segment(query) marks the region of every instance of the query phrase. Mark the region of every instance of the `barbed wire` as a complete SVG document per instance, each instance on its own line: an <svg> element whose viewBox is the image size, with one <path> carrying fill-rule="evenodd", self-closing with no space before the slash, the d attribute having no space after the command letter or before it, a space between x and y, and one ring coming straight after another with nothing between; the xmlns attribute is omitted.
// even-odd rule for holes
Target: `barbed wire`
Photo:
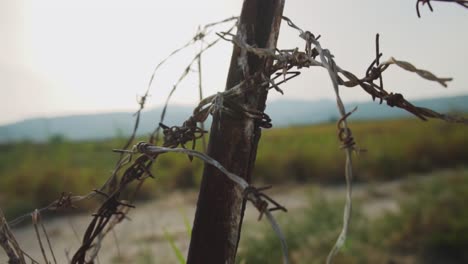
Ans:
<svg viewBox="0 0 468 264"><path fill-rule="evenodd" d="M227 170L221 163L205 154L197 151L183 148L173 148L161 147L149 144L145 142L139 142L134 148L136 152L152 156L167 153L180 153L196 157L217 168L233 182L234 182L243 194L244 199L250 201L260 213L259 220L261 220L262 215L266 215L268 220L271 225L273 230L279 238L282 246L284 263L289 263L287 244L284 236L276 221L270 212L272 211L279 210L287 212L286 208L282 206L262 191L268 188L257 188L251 185L241 177ZM269 207L270 203L274 205L273 207Z"/></svg>
<svg viewBox="0 0 468 264"><path fill-rule="evenodd" d="M157 157L145 155L137 158L123 174L120 181L119 187L112 193L107 195L107 199L101 206L91 223L86 230L82 245L72 258L71 263L84 263L86 261L86 253L91 249L93 250L89 255L89 260L96 258L102 241L109 231L113 230L114 226L122 221L130 209L133 205L120 201L120 195L127 185L136 180L138 184L134 191L130 201L133 201L136 195L146 178L153 177L150 170ZM181 81L188 75L192 66L200 57L204 52L220 41L216 39L196 54L177 81L167 98L161 117L160 126L150 136L149 142L156 141L159 134L159 128L165 127L165 146L177 147L180 143L184 148L186 141L192 140L192 146L194 149L196 140L206 132L196 127L196 123L192 118L183 123L187 129L179 129L176 127L169 128L162 125L169 100ZM192 44L199 41L203 41L206 35L206 29L227 22L238 19L235 16L227 19L204 26L203 29L198 31L190 44L184 46L171 53L168 57L158 64L150 79L146 95L147 95L155 76L155 72L171 57L178 52ZM125 149L116 151L122 154L127 154L127 165L132 159L132 152ZM97 221L97 226L94 225ZM232 26L229 31L233 29Z"/></svg>
<svg viewBox="0 0 468 264"><path fill-rule="evenodd" d="M157 71L172 57L184 49L203 39L207 35L206 30L215 26L238 19L238 17L231 17L216 22L210 23L202 27L202 31L198 30L197 32L191 40L179 48L173 51L156 66L152 74L145 94L138 100L139 108L135 114L134 128L129 138L121 149L128 149L135 138L137 130L139 126L140 116L141 112L144 108L147 99ZM63 192L59 199L38 210L40 214L47 210L56 211L54 210L69 208L73 208L75 203L85 199L93 198L97 193L93 191L85 195L79 195L73 196L70 192L66 196ZM118 173L123 167L131 162L132 155L129 155L125 152L120 152L121 154L111 175L106 181L98 190L103 191L107 188L116 177ZM11 226L16 226L28 218L31 213L27 213L16 218L8 223ZM218 42L212 43L206 47L193 58L190 64L191 66L196 59L196 58L215 44ZM154 134L153 136L153 133L150 138L150 143ZM111 193L114 188L110 188Z"/></svg>
<svg viewBox="0 0 468 264"><path fill-rule="evenodd" d="M26 264L24 254L14 236L11 231L8 223L5 218L2 210L0 208L0 245L3 249L7 255L9 260L9 263L14 264Z"/></svg>
<svg viewBox="0 0 468 264"><path fill-rule="evenodd" d="M342 230L334 246L327 257L327 264L331 263L334 256L338 250L342 247L345 242L351 217L352 203L352 181L353 177L352 162L352 153L354 149L354 142L351 131L348 127L346 119L350 116L352 112L347 113L339 93L339 89L338 76L336 64L329 50L323 49L318 41L313 34L308 31L300 34L306 41L306 46L310 47L310 43L312 43L317 51L322 63L327 70L331 79L336 97L337 106L341 116L341 118L338 123L340 139L343 143L342 147L345 149L346 157L345 169L346 189L346 199L343 217L343 225Z"/></svg>
<svg viewBox="0 0 468 264"><path fill-rule="evenodd" d="M201 48L201 50L196 54L185 68L175 84L168 95L164 104L159 123L163 123L164 121L168 105L172 96L178 87L181 82L188 76L192 67L195 62L199 63L200 58L202 54L211 48L219 42L221 38L217 38L206 46ZM152 133L149 139L150 143L157 143L159 138L160 133L160 126L158 126ZM208 28L205 26L202 30L197 33L193 40L193 41L197 42L198 41L202 41L206 35L205 30ZM211 27L223 23L236 19L238 17L231 17L233 18L226 19L216 23L210 23ZM235 25L228 29L228 33L234 29ZM164 62L163 60L159 65ZM170 58L171 56L167 57Z"/></svg>
<svg viewBox="0 0 468 264"><path fill-rule="evenodd" d="M455 3L463 7L468 8L468 0L417 0L416 3L416 9L417 15L419 18L421 17L419 8L420 4L424 6L426 3L432 13L433 12L433 8L431 4L431 1L438 2Z"/></svg>
<svg viewBox="0 0 468 264"><path fill-rule="evenodd" d="M43 208L37 209L32 213L38 214L48 211L55 211L70 208L76 208L76 203L83 200L90 199L99 195L108 197L99 208L97 213L93 215L93 219L86 230L84 238L81 246L71 259L71 263L83 263L91 261L96 258L102 241L106 234L113 229L113 227L124 219L126 214L133 206L120 200L120 195L127 185L136 180L139 181L137 187L133 193L131 200L134 200L136 194L144 181L148 177L153 177L150 172L150 168L156 157L141 156L132 162L133 158L131 151L126 151L135 138L138 127L139 127L140 115L144 107L157 70L170 58L182 50L190 46L199 41L203 41L207 34L206 30L220 24L235 20L237 20L237 17L232 17L217 22L208 24L198 30L192 40L174 51L156 66L150 79L146 92L138 101L139 108L135 115L134 127L131 135L123 147L123 151L118 151L120 156L111 175L101 187L85 195L74 195L63 192L59 198ZM16 226L30 217L31 213L27 213L18 217L6 224L12 226ZM190 66L207 50L219 41L219 38L206 46L191 60ZM200 131L194 128L194 131L186 131L182 133L182 139L178 139L180 143L185 144L183 137L187 138L187 134L191 134L206 133L206 131ZM129 165L123 174L119 185L117 182L117 177L121 169ZM88 259L86 259L86 251L93 249ZM184 125L192 127L193 123L189 121ZM149 141L151 141L154 134L152 134ZM228 31L233 30L232 26ZM197 134L195 139L199 138Z"/></svg>
<svg viewBox="0 0 468 264"><path fill-rule="evenodd" d="M45 263L50 263L45 252L40 233L38 229L38 223L40 223L43 232L46 238L46 239L50 252L55 264L57 264L57 261L47 232L45 227L42 221L41 220L41 216L37 209L31 214L32 220L32 221L35 231L39 246L40 246L41 252L44 259Z"/></svg>
<svg viewBox="0 0 468 264"><path fill-rule="evenodd" d="M442 114L426 108L414 106L400 94L389 92L383 87L382 73L393 64L414 73L425 79L437 82L445 87L452 78L440 78L426 70L420 69L408 62L391 58L380 64L379 35L376 36L376 57L367 68L366 75L360 79L350 72L339 67L330 51L322 47L319 41L320 36L316 36L309 31L303 30L286 17L282 18L292 28L299 31L299 37L305 41L305 49L262 49L246 43L241 34L235 35L231 33L233 26L225 32L217 33L219 38L201 48L184 70L167 97L159 125L150 136L149 143L141 142L129 149L136 136L139 124L141 111L143 110L157 71L170 58L182 50L200 41L203 43L208 28L237 19L235 16L218 22L209 24L199 30L189 42L172 52L156 66L150 79L146 92L140 99L132 134L123 147L113 151L121 153L112 174L100 188L81 196L63 192L58 199L47 206L33 212L33 221L44 258L48 263L37 228L38 218L42 212L74 208L79 201L97 196L105 198L93 217L85 232L80 246L71 259L70 263L90 263L97 257L102 241L115 226L125 219L130 209L134 207L132 201L145 180L154 177L151 173L151 167L160 154L172 152L185 154L191 158L196 157L217 168L233 182L243 192L243 198L251 202L260 213L259 220L264 214L281 242L284 263L289 263L286 239L270 211L286 209L264 193L265 188L256 188L237 175L230 172L217 161L205 154L194 150L197 139L201 138L207 133L202 126L198 128L197 123L203 123L209 115L227 115L234 118L245 118L254 119L259 127L268 128L272 126L270 117L265 113L254 109L250 109L239 103L239 97L255 89L274 89L281 93L285 92L278 86L300 75L295 69L315 67L325 68L329 74L335 94L338 110L341 117L337 123L338 137L346 156L345 170L346 188L346 201L343 213L343 222L342 229L335 244L327 257L327 263L331 263L335 255L345 242L351 217L352 201L352 154L359 151L346 119L358 108L347 113L339 92L340 86L349 87L360 87L374 99L379 99L380 105L384 100L388 106L401 108L426 121L429 117L451 122L468 124L465 118ZM201 55L222 39L231 42L240 48L243 55L250 53L262 57L267 57L273 60L273 65L268 73L254 73L246 76L245 80L226 90L200 100L198 106L194 108L192 115L180 126L167 126L163 124L169 100L181 81L188 75L193 64L198 62L200 96L201 94ZM25 263L25 255L34 263L38 263L22 251L9 230L9 226L14 226L31 216L30 212L8 223L0 212L0 243L12 263ZM139 183L129 201L122 198L123 191L127 189L128 185L135 181ZM156 145L160 130L163 129L164 142L162 147ZM238 65L246 72L246 64L241 61ZM455 2L466 7L466 1L445 1ZM192 142L192 149L186 149L187 142ZM125 167L119 181L118 176ZM427 3L432 8L428 0L420 2ZM45 226L41 226L46 236ZM373 83L379 79L379 84Z"/></svg>
<svg viewBox="0 0 468 264"><path fill-rule="evenodd" d="M236 20L237 22L238 18L239 17L233 16L219 21L207 24L196 32L194 36L185 44L179 48L173 51L166 57L158 63L154 69L149 81L147 89L147 93L148 93L152 86L157 71L172 57L184 49L194 44L205 37L207 33L207 29L211 28L218 25L228 22Z"/></svg>
<svg viewBox="0 0 468 264"><path fill-rule="evenodd" d="M203 90L202 71L202 57L201 50L202 52L204 48L203 44L205 43L200 43L200 54L197 59L197 66L198 80L199 100L200 101L204 98L203 95ZM206 137L203 135L201 135L202 142L203 152L206 152L207 145L206 141ZM205 122L201 122L200 125L200 127L201 131L205 131L205 127L204 126ZM197 141L194 141L194 145L195 143Z"/></svg>
<svg viewBox="0 0 468 264"><path fill-rule="evenodd" d="M275 63L272 67L274 71L281 69L286 72L293 67L304 67L319 66L324 68L328 71L336 95L337 105L341 117L337 124L339 138L342 143L341 148L345 149L346 157L345 172L346 186L346 201L343 216L343 225L339 236L335 244L327 257L327 263L331 263L335 255L345 242L351 217L352 203L352 153L359 149L355 147L355 142L346 120L356 109L348 113L345 108L339 93L339 86L352 87L360 86L374 99L379 98L381 103L385 100L390 107L396 106L403 109L411 113L425 121L429 118L436 118L451 122L468 124L467 118L457 117L441 114L429 109L415 106L410 103L400 94L387 92L383 87L382 74L390 65L394 64L405 70L416 73L421 77L428 80L437 82L446 88L446 82L451 81L451 78L441 78L426 70L420 69L408 62L396 59L392 57L380 65L379 60L382 55L379 50L379 35L376 36L376 57L373 62L369 65L364 78L360 79L348 71L341 69L335 62L332 54L327 49L323 49L318 41L319 37L315 37L310 31L305 31L292 22L289 18L283 17L289 26L299 31L299 35L306 43L304 51L300 51L296 49L284 51L280 50L262 49L248 44L236 35L228 33L219 33L220 37L235 44L242 49L255 54L260 57L269 57L274 59ZM379 78L380 85L373 83ZM315 60L315 56L319 56L320 62ZM346 79L344 79L338 74L342 74Z"/></svg>

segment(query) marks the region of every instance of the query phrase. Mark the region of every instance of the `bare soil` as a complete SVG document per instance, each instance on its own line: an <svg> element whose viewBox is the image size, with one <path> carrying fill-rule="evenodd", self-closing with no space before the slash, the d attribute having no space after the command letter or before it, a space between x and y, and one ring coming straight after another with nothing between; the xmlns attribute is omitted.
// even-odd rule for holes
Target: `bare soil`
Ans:
<svg viewBox="0 0 468 264"><path fill-rule="evenodd" d="M116 227L115 232L105 239L99 254L99 263L178 263L173 250L164 235L164 229L172 236L180 250L186 254L188 249L189 238L185 222L192 223L195 210L197 195L195 191L180 192L176 191L165 197L155 200L137 204L137 208L130 212L128 221L124 221ZM89 214L66 216L45 221L46 226L58 263L67 263L67 253L71 257L79 246L82 235L91 219ZM398 210L398 205L396 199L399 195L400 187L405 180L400 180L393 182L368 184L355 184L353 191L353 198L363 198L365 202L361 205L365 215L371 218L380 215L387 210L394 211ZM290 211L298 211L306 207L308 202L308 195L312 190L320 192L326 199L343 199L345 195L345 186L290 185L274 188L268 193ZM42 263L43 258L32 226L26 226L13 230L15 236L25 252ZM250 226L255 224L259 213L249 204L245 217L245 224ZM7 263L7 257L0 255L0 263ZM367 197L372 197L372 199L364 199Z"/></svg>

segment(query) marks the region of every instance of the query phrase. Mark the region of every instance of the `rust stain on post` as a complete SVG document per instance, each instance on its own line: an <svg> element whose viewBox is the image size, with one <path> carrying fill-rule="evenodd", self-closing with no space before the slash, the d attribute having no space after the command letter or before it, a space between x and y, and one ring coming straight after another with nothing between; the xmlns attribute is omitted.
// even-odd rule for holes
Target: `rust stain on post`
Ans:
<svg viewBox="0 0 468 264"><path fill-rule="evenodd" d="M241 191L215 168L209 165L205 165L191 239L187 263L191 264L220 263L234 263L240 234L245 206ZM261 130L257 121L243 117L233 117L223 113L214 115L211 130L207 154L218 161L231 172L241 176L249 182L251 181L251 173L254 166L258 144L261 134ZM243 6L239 22L238 36L244 38L247 43L262 48L275 49L285 0L245 0ZM249 75L259 72L267 73L272 64L270 59L260 58L251 54L243 54L238 47L234 47L226 85L227 89L234 86L243 80ZM258 86L250 92L245 93L244 97L235 102L249 109L264 111L268 92L262 87ZM239 61L246 60L245 67L241 67ZM256 83L262 82L256 79Z"/></svg>

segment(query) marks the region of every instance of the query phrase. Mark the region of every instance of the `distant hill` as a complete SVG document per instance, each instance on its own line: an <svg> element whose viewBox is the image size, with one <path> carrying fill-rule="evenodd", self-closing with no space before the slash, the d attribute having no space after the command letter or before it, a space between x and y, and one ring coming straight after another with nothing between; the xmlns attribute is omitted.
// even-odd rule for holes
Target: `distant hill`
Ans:
<svg viewBox="0 0 468 264"><path fill-rule="evenodd" d="M51 118L39 118L29 119L9 125L0 126L0 142L17 141L21 140L44 141L54 135L61 135L70 140L104 139L119 136L127 136L132 132L134 120L133 113L113 113L67 116ZM267 103L266 113L272 118L274 127L311 124L337 120L338 118L335 102L331 100L308 101L294 100L278 100ZM380 105L376 102L347 103L348 110L358 105L358 111L352 115L352 119L380 119L406 117L411 116L403 110L389 107L384 103ZM427 107L443 113L454 111L468 112L468 95L452 97L418 100L412 101L415 105ZM162 108L158 107L142 113L139 131L139 135L149 134L158 124ZM192 113L192 106L169 106L165 123L169 125L181 124Z"/></svg>

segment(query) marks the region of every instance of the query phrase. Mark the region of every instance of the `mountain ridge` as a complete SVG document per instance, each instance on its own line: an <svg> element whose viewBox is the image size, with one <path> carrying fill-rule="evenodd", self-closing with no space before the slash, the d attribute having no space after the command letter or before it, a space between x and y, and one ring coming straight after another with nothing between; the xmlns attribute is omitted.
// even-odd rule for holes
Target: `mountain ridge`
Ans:
<svg viewBox="0 0 468 264"><path fill-rule="evenodd" d="M0 142L12 142L24 140L39 141L45 141L55 135L60 135L70 140L92 140L110 138L118 136L127 136L132 132L134 121L134 112L110 112L112 113L83 114L44 118L33 118L6 125L0 126ZM266 113L272 118L274 127L281 127L297 125L303 125L335 121L339 118L334 101L325 99L313 101L289 99L281 99L267 103ZM351 119L382 119L408 117L412 115L403 110L389 107L384 102L381 106L377 101L371 102L355 102L347 103L346 107L350 109L357 106L358 110L352 115ZM413 100L414 105L426 107L436 111L444 113L452 111L468 112L468 95L440 98ZM159 124L162 107L156 107L142 112L138 136L148 134ZM194 106L176 105L169 105L164 124L169 125L181 125L191 114Z"/></svg>

